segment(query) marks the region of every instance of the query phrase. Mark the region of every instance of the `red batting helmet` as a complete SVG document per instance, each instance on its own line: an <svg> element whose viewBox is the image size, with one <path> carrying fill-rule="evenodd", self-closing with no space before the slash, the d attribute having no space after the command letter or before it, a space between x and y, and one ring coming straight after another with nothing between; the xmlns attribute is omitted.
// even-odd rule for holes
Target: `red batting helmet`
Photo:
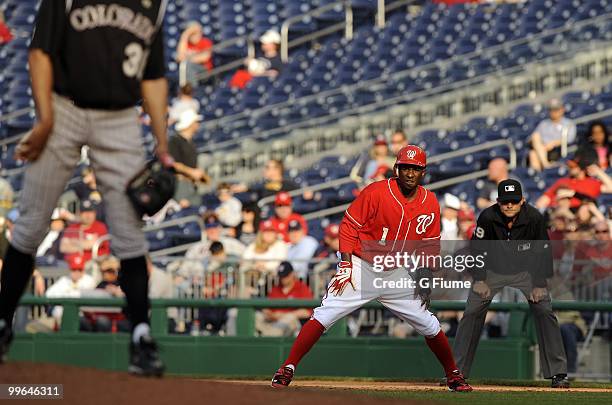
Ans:
<svg viewBox="0 0 612 405"><path fill-rule="evenodd" d="M414 165L422 167L426 167L426 154L424 150L419 147L415 145L408 145L399 150L396 160L395 166L403 164L406 165Z"/></svg>

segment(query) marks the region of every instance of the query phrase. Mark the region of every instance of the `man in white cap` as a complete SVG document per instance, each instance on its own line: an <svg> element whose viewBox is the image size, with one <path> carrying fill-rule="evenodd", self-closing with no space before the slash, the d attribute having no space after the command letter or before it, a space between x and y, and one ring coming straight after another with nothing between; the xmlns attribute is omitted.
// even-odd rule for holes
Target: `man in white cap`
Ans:
<svg viewBox="0 0 612 405"><path fill-rule="evenodd" d="M461 208L461 200L453 194L447 193L444 195L441 219L441 240L459 240L458 213Z"/></svg>
<svg viewBox="0 0 612 405"><path fill-rule="evenodd" d="M175 125L176 134L169 139L169 153L175 160L174 168L179 173L177 186L174 198L183 207L187 207L193 205L200 205L200 198L197 192L194 182L208 182L209 178L203 170L197 167L197 150L195 145L192 140L198 130L203 117L192 110L185 110L180 116L178 121Z"/></svg>
<svg viewBox="0 0 612 405"><path fill-rule="evenodd" d="M551 166L551 163L561 158L563 145L567 146L575 141L576 133L576 126L574 122L564 116L565 109L561 100L555 98L549 101L548 105L550 118L541 121L531 136L531 150L529 156L530 167L538 172Z"/></svg>
<svg viewBox="0 0 612 405"><path fill-rule="evenodd" d="M281 36L276 30L268 30L260 37L261 49L263 54L260 58L246 60L249 73L253 76L262 76L275 77L283 70L283 64L279 54L279 49L281 41Z"/></svg>

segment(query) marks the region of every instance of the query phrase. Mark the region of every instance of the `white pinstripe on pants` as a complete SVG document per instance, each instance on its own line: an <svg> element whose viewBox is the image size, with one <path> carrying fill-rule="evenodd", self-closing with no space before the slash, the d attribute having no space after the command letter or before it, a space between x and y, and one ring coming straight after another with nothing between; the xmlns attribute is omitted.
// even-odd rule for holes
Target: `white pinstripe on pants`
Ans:
<svg viewBox="0 0 612 405"><path fill-rule="evenodd" d="M20 216L14 227L12 244L19 250L33 255L47 232L52 212L65 188L67 182L71 177L80 158L80 153L82 145L88 145L91 164L96 176L98 187L105 201L106 219L112 238L111 246L114 254L122 260L145 255L148 247L142 229L142 223L132 206L125 192L127 183L145 164L145 155L137 113L134 108L116 111L82 109L74 106L70 100L54 94L53 98L54 118L54 127L45 149L38 160L28 165L25 172L24 185L20 200Z"/></svg>

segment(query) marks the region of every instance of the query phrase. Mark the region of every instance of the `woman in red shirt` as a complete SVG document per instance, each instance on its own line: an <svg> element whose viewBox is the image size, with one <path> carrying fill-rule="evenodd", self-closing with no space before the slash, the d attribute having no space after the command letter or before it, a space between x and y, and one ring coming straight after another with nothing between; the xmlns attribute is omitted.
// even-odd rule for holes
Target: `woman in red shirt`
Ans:
<svg viewBox="0 0 612 405"><path fill-rule="evenodd" d="M213 69L212 53L213 43L209 38L203 36L201 25L197 22L191 22L181 35L177 48L176 60L180 63L186 62L186 70L187 82L194 86L198 85L198 81L202 74Z"/></svg>

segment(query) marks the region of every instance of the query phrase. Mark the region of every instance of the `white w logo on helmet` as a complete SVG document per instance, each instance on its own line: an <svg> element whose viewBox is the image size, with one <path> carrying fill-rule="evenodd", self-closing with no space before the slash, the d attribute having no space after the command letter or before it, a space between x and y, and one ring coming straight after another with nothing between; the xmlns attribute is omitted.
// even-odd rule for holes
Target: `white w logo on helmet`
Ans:
<svg viewBox="0 0 612 405"><path fill-rule="evenodd" d="M417 220L416 233L420 235L421 234L425 233L428 227L434 222L435 214L436 213L433 213L429 214L424 214L417 217Z"/></svg>
<svg viewBox="0 0 612 405"><path fill-rule="evenodd" d="M416 155L416 151L414 150L408 150L407 153L407 157L410 159L414 159Z"/></svg>

